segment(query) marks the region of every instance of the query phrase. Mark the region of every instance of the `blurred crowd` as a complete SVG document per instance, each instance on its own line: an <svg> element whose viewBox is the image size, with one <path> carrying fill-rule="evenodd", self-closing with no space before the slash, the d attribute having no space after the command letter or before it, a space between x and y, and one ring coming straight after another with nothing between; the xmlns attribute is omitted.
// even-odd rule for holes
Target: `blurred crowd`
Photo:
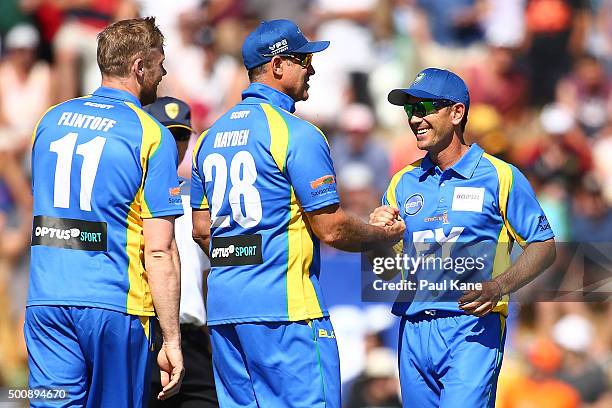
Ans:
<svg viewBox="0 0 612 408"><path fill-rule="evenodd" d="M454 70L466 80L472 95L466 137L489 152L516 165L529 177L559 242L602 243L598 262L581 262L582 269L596 263L600 271L589 285L603 294L588 301L514 303L498 395L499 407L612 407L610 386L612 379L612 263L605 255L612 252L612 0L44 0L1 0L0 13L0 388L23 386L27 383L27 355L21 333L27 285L31 208L29 169L31 133L41 115L53 104L93 91L100 81L96 60L96 33L114 20L153 14L166 37L166 75L157 93L182 98L190 103L197 134L237 101L249 81L240 58L241 41L262 19L287 18L295 20L309 38L331 40L330 49L314 57L309 101L297 104L298 113L324 130L331 145L343 206L365 219L378 202L392 174L424 154L417 149L404 112L385 101L389 89L408 86L420 69L433 66ZM343 400L347 407L399 407L395 349L381 337L383 326L366 324L351 348L360 351L349 370L343 370L346 391ZM331 320L350 335L354 314L338 313ZM564 268L574 254L570 248L561 256ZM190 156L180 166L184 176L189 176ZM356 270L337 270L358 279Z"/></svg>

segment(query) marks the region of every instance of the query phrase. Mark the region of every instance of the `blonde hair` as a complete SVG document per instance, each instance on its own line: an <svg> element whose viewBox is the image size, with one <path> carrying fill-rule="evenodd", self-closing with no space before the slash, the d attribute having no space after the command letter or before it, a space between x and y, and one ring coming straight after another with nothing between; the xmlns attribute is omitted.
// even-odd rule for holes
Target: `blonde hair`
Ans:
<svg viewBox="0 0 612 408"><path fill-rule="evenodd" d="M144 59L146 65L149 63L148 58L151 49L156 49L163 50L164 37L157 25L155 23L155 17L145 17L143 18L121 20L110 25L97 35L98 44L97 49L97 62L102 75L108 76L125 77L129 75L130 67L136 57Z"/></svg>

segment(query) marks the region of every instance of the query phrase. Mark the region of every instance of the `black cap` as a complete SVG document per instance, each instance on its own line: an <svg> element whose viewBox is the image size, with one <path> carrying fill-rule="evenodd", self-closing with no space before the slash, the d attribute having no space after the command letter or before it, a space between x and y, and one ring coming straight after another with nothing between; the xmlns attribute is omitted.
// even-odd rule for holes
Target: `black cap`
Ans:
<svg viewBox="0 0 612 408"><path fill-rule="evenodd" d="M183 101L173 97L165 96L159 98L151 104L144 106L143 109L156 119L163 125L169 129L184 129L192 133L193 131L191 124L191 113L189 105Z"/></svg>

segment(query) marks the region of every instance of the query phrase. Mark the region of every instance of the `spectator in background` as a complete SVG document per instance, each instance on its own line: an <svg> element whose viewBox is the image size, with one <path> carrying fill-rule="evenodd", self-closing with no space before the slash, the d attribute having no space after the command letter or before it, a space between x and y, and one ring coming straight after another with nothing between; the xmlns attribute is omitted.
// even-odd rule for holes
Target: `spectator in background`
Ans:
<svg viewBox="0 0 612 408"><path fill-rule="evenodd" d="M23 6L24 0L3 0L0 4L0 39L4 40L5 35L15 26L21 24L27 24L30 22L27 14Z"/></svg>
<svg viewBox="0 0 612 408"><path fill-rule="evenodd" d="M0 76L1 80L0 93L0 149L10 149L22 154L29 148L31 132L39 118L52 105L51 86L51 71L49 66L46 62L36 59L36 50L39 43L39 35L36 29L30 25L22 24L12 28L7 35L5 41L6 56L0 63Z"/></svg>
<svg viewBox="0 0 612 408"><path fill-rule="evenodd" d="M216 29L209 27L201 28L193 39L185 37L182 46L175 54L181 56L175 60L174 70L170 70L168 88L187 99L192 106L194 129L199 133L210 126L224 112L240 100L241 91L248 85L248 79L238 61L232 56L223 52L218 34L236 37L239 33L235 32L235 27L225 23L220 23Z"/></svg>
<svg viewBox="0 0 612 408"><path fill-rule="evenodd" d="M609 124L601 131L596 136L592 148L594 169L595 175L602 188L602 193L605 201L608 206L612 206L612 160L609 159L612 157L612 121L609 121Z"/></svg>
<svg viewBox="0 0 612 408"><path fill-rule="evenodd" d="M597 58L591 55L585 54L576 59L573 70L568 76L561 79L557 86L557 101L572 111L578 123L587 136L592 136L602 129L609 121L609 115L612 110L612 80L608 77L602 64Z"/></svg>
<svg viewBox="0 0 612 408"><path fill-rule="evenodd" d="M316 119L320 126L326 127L332 124L349 101L372 105L368 87L368 77L376 62L373 36L368 27L377 0L317 0L312 2L311 17L317 25L315 32L316 37L329 39L331 44L326 55L316 56L317 74L318 80L312 84L310 92L311 96L308 102L299 107L299 112L305 116Z"/></svg>
<svg viewBox="0 0 612 408"><path fill-rule="evenodd" d="M585 135L576 124L575 118L572 112L560 105L549 105L543 109L539 118L541 127L544 132L539 139L534 149L530 152L526 152L523 156L523 164L530 168L536 176L543 180L558 177L570 181L574 181L578 179L592 167L592 153Z"/></svg>
<svg viewBox="0 0 612 408"><path fill-rule="evenodd" d="M518 408L527 407L550 408L580 408L580 398L578 392L569 385L555 378L555 374L560 367L562 356L561 350L551 341L547 339L539 339L530 344L527 351L527 358L530 368L528 375L515 378L513 384L505 388L508 392L500 395L497 401L497 408Z"/></svg>
<svg viewBox="0 0 612 408"><path fill-rule="evenodd" d="M399 384L397 376L396 364L397 358L393 352L389 349L380 347L372 349L367 355L365 368L361 375L355 381L348 399L348 403L345 408L401 408L401 403L399 399Z"/></svg>
<svg viewBox="0 0 612 408"><path fill-rule="evenodd" d="M23 303L19 297L19 291L15 292L14 284L20 279L16 275L22 271L19 267L30 241L31 225L31 205L30 186L13 152L0 150L0 384L4 381L7 385L19 386L27 375L25 364L27 360L27 354L22 336L15 336L23 325L23 310L19 307Z"/></svg>
<svg viewBox="0 0 612 408"><path fill-rule="evenodd" d="M423 65L450 67L456 67L457 61L472 58L472 54L479 52L473 47L483 40L483 32L481 24L486 12L485 2L480 0L439 0L435 1L423 0L416 0L419 8L419 26L423 26L425 32L419 34L420 41L418 49Z"/></svg>
<svg viewBox="0 0 612 408"><path fill-rule="evenodd" d="M382 195L388 182L390 173L389 155L385 149L373 136L375 129L375 118L373 112L367 105L359 104L352 104L343 109L338 120L338 127L339 133L332 137L331 146L331 151L336 171L340 173L344 167L350 163L360 163L366 166L376 178L372 181L375 193Z"/></svg>
<svg viewBox="0 0 612 408"><path fill-rule="evenodd" d="M587 0L528 0L525 13L527 32L527 60L531 69L530 88L532 92L531 105L542 106L554 100L556 82L570 70L572 57L578 55L584 51L585 30L587 21Z"/></svg>
<svg viewBox="0 0 612 408"><path fill-rule="evenodd" d="M96 56L96 35L112 22L123 19L132 18L138 15L136 6L132 0L54 0L55 4L63 11L64 19L62 24L54 39L55 58L57 73L57 88L55 92L58 102L73 98L81 94L91 93L97 88L101 78L98 70Z"/></svg>
<svg viewBox="0 0 612 408"><path fill-rule="evenodd" d="M612 242L612 211L603 198L601 187L597 181L591 176L585 176L580 181L572 193L571 219L572 231L571 237L573 242Z"/></svg>
<svg viewBox="0 0 612 408"><path fill-rule="evenodd" d="M601 402L605 399L611 401L612 393L608 392L610 384L603 370L589 355L595 330L591 322L584 317L576 314L567 314L554 325L552 333L554 341L561 347L563 356L562 364L558 376L563 381L575 388L579 393L583 403L593 404Z"/></svg>
<svg viewBox="0 0 612 408"><path fill-rule="evenodd" d="M503 115L505 123L517 122L526 114L526 105L528 94L528 79L526 75L519 67L517 63L517 48L519 44L510 38L497 37L493 34L486 39L488 45L484 60L476 60L473 64L469 62L464 75L470 90L470 97L474 104L487 104L493 106L499 114Z"/></svg>
<svg viewBox="0 0 612 408"><path fill-rule="evenodd" d="M375 187L375 172L363 162L349 162L337 171L339 186L339 195L344 207L348 212L352 213L364 221L367 221L371 210L379 205L379 200L380 194Z"/></svg>

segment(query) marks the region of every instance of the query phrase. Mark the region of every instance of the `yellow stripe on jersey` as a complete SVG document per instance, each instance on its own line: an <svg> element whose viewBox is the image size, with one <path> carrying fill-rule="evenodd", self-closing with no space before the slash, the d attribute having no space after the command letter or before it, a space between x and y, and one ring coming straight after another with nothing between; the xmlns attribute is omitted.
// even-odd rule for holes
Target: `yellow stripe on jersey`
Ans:
<svg viewBox="0 0 612 408"><path fill-rule="evenodd" d="M397 172L392 178L387 189L386 193L386 197L387 201L391 207L400 209L397 203L396 188L403 175L415 169L421 165L422 159L419 159ZM401 240L393 246L395 253L400 254L403 252L403 240Z"/></svg>
<svg viewBox="0 0 612 408"><path fill-rule="evenodd" d="M419 159L397 172L392 178L387 189L386 194L387 201L391 207L400 209L397 203L396 188L403 175L407 173L412 171L421 165L422 159Z"/></svg>
<svg viewBox="0 0 612 408"><path fill-rule="evenodd" d="M270 151L275 162L280 171L284 174L285 170L287 152L289 140L289 132L287 124L281 115L273 107L268 104L260 104L267 119L270 132Z"/></svg>
<svg viewBox="0 0 612 408"><path fill-rule="evenodd" d="M195 144L192 153L192 166L197 169L197 155L201 145L204 139L208 133L210 129L207 129L200 135Z"/></svg>
<svg viewBox="0 0 612 408"><path fill-rule="evenodd" d="M513 175L510 165L484 152L483 155L495 168L498 176L499 190L498 204L503 221L503 223L498 237L492 273L492 279L505 272L511 265L511 259L510 254L513 240L516 240L519 244L524 245L525 241L515 232L507 218L507 209L509 197L513 181ZM508 306L509 296L505 295L492 310L506 316L508 315Z"/></svg>
<svg viewBox="0 0 612 408"><path fill-rule="evenodd" d="M201 145L208 133L210 129L207 129L200 135L194 146L192 153L192 164L193 168L197 170L197 155L199 151ZM205 194L202 195L202 200L197 208L205 210L209 208L209 204Z"/></svg>
<svg viewBox="0 0 612 408"><path fill-rule="evenodd" d="M145 316L154 316L154 311L152 297L144 266L144 259L143 218L150 218L152 215L146 203L144 195L144 183L149 159L156 151L161 143L162 132L160 127L149 115L132 103L125 102L137 115L142 128L142 135L140 159L143 172L140 186L136 195L130 206L127 218L126 252L128 256L128 268L129 290L127 298L127 313Z"/></svg>
<svg viewBox="0 0 612 408"><path fill-rule="evenodd" d="M287 251L288 255L286 280L287 284L287 312L289 321L296 321L319 318L324 315L321 307L313 284L310 278L310 268L312 264L314 253L314 242L304 219L304 214L296 197L293 187L290 187L289 219L287 231ZM268 121L270 133L270 152L279 170L284 173L289 142L289 129L284 119L278 111L268 104L260 104Z"/></svg>
<svg viewBox="0 0 612 408"><path fill-rule="evenodd" d="M507 209L508 201L513 182L513 174L510 165L497 158L486 153L482 154L495 168L497 172L499 184L499 207L505 225L512 238L518 242L523 248L526 244L526 240L521 237L513 228L507 217Z"/></svg>
<svg viewBox="0 0 612 408"><path fill-rule="evenodd" d="M293 187L291 187L290 218L287 232L288 236L287 294L287 301L288 317L290 321L296 321L319 318L323 316L323 312L319 303L315 289L310 277L310 270L314 254L314 245L311 234L306 225L303 212L294 193Z"/></svg>

